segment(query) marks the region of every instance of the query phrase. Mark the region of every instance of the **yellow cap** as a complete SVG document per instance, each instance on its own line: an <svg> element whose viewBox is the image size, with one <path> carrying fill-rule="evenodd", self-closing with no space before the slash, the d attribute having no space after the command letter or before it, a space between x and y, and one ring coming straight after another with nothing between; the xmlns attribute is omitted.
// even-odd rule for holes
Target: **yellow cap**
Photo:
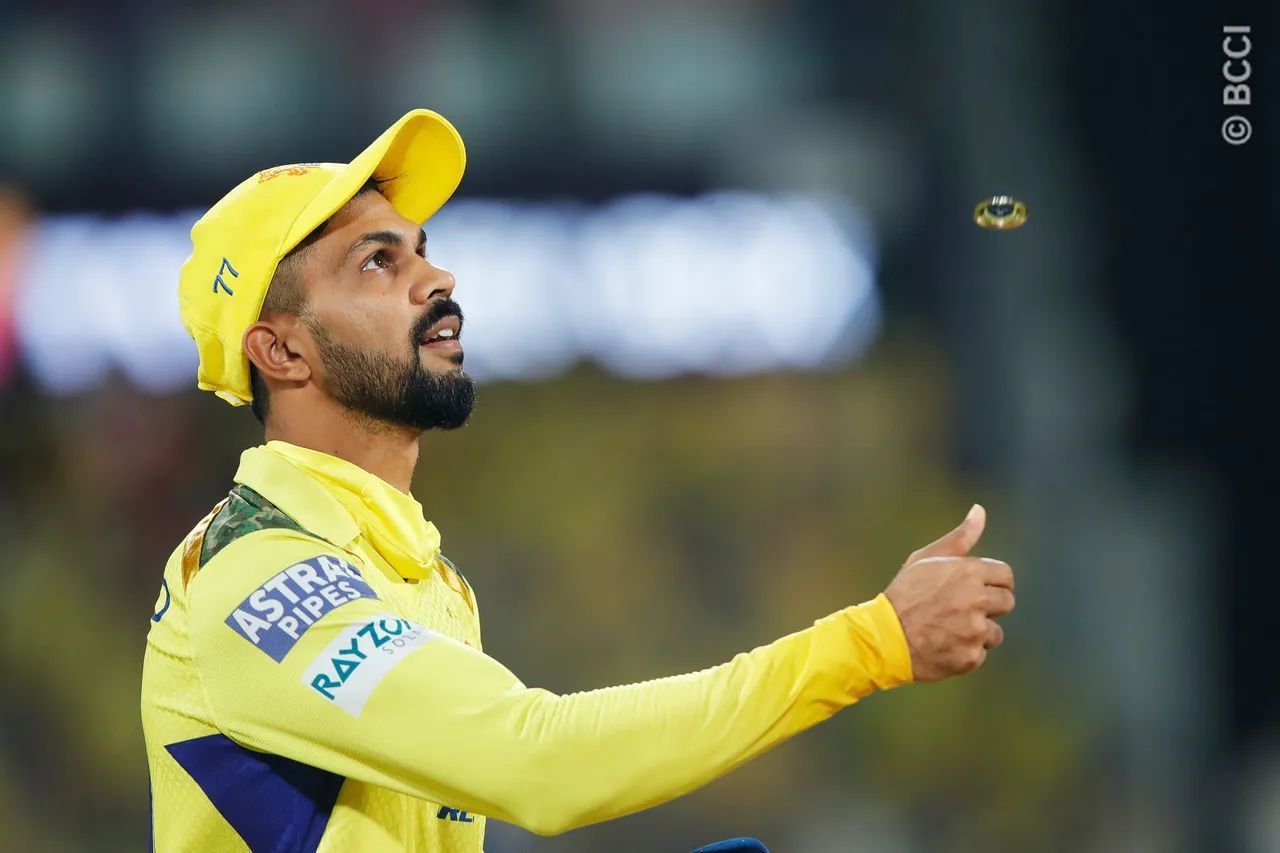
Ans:
<svg viewBox="0 0 1280 853"><path fill-rule="evenodd" d="M431 111L419 108L405 115L348 164L312 163L282 166L258 172L233 189L198 220L192 230L193 253L183 264L179 285L180 318L196 342L199 356L198 385L236 406L252 402L248 361L241 344L245 331L257 321L269 285L280 259L333 215L371 178L378 178L380 190L398 212L414 222L425 222L455 192L465 169L465 149L457 131L445 118Z"/></svg>

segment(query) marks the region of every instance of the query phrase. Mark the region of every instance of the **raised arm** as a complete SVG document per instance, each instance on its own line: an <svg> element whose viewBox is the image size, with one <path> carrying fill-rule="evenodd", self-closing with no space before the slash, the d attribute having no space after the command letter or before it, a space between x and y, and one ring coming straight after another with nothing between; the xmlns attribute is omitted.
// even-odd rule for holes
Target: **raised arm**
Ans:
<svg viewBox="0 0 1280 853"><path fill-rule="evenodd" d="M565 696L526 686L502 664L477 650L397 617L359 581L354 569L303 536L270 534L277 539L251 548L253 563L236 560L231 547L192 582L192 621L195 652L215 723L230 737L248 747L297 759L336 773L514 823L547 835L645 809L694 789L872 692L912 680L912 648L888 596L835 612L809 627L704 671ZM356 574L334 598L344 598L308 626L290 625L297 638L262 649L271 628L236 622L235 608L270 586L277 573L297 565ZM926 594L912 597L913 613L928 607Z"/></svg>

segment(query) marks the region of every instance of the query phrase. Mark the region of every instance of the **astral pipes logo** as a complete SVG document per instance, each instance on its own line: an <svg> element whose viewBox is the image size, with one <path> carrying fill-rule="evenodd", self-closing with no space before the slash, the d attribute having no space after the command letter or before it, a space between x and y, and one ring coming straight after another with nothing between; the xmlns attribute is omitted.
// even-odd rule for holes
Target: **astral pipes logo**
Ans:
<svg viewBox="0 0 1280 853"><path fill-rule="evenodd" d="M334 556L322 555L293 565L276 574L248 596L226 619L226 624L278 663L284 658L311 625L333 609L360 598L377 599L376 595L352 565Z"/></svg>

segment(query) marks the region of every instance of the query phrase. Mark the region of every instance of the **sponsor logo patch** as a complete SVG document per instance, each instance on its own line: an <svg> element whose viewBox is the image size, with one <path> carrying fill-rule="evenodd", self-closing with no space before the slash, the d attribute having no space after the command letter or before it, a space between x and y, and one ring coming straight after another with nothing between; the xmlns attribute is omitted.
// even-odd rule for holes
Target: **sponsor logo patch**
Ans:
<svg viewBox="0 0 1280 853"><path fill-rule="evenodd" d="M283 659L312 624L337 607L360 598L377 599L376 595L354 566L335 556L323 555L290 566L266 581L241 602L225 620L227 625L278 663Z"/></svg>
<svg viewBox="0 0 1280 853"><path fill-rule="evenodd" d="M451 821L460 822L474 822L474 816L469 815L467 811L447 806L440 806L437 815L437 819L443 820L447 819Z"/></svg>
<svg viewBox="0 0 1280 853"><path fill-rule="evenodd" d="M394 666L410 652L426 643L435 634L421 626L388 613L380 613L365 622L351 625L337 636L312 663L302 677L302 682L355 717L359 715L373 690Z"/></svg>

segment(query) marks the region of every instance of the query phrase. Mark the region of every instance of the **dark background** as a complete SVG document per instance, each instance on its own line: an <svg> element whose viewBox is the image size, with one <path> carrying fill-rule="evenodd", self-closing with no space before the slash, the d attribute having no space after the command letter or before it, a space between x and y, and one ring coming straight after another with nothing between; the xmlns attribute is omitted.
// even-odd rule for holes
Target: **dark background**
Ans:
<svg viewBox="0 0 1280 853"><path fill-rule="evenodd" d="M1274 11L1224 4L979 3L586 3L87 4L0 4L0 187L18 233L56 215L204 208L249 172L279 162L347 159L405 108L430 105L455 121L472 151L461 197L602 203L639 191L693 198L718 188L834 193L863 209L874 227L884 324L874 348L841 366L719 380L694 376L638 383L588 363L551 378L486 384L476 422L424 463L463 482L447 502L425 502L485 606L487 648L532 683L573 690L703 666L881 588L902 558L982 499L992 512L992 546L1021 572L1008 650L967 681L878 698L689 799L628 820L543 841L494 825L491 850L670 849L755 830L781 850L1280 850L1280 644L1275 638L1276 554L1266 435L1274 391L1262 338L1274 325L1263 294L1276 280ZM119 377L71 395L51 393L26 366L17 311L6 380L0 378L0 525L16 547L0 668L7 684L0 748L0 814L24 849L135 849L146 828L145 771L136 724L136 669L145 618L166 553L224 489L239 449L256 441L252 420L192 391L140 391ZM1252 25L1252 140L1236 148L1222 141L1222 27ZM187 87L172 69L220 69L272 90L274 108L262 113ZM968 217L977 199L1009 190L1029 204L1029 225L1005 235L978 231ZM697 49L710 79L759 79L760 95L682 96L691 84L667 73ZM59 264L59 258L25 257L16 238L1 299L21 299L24 264ZM617 582L659 562L632 613L610 600ZM573 524L604 491L620 494L595 540ZM57 49L78 57L76 86L30 59ZM42 120L42 106L71 96L85 103L75 122ZM635 617L664 620L664 639L616 635ZM614 541L628 544L616 568L581 577ZM52 618L70 624L34 645L26 632ZM629 115L608 107L635 90L645 94ZM610 637L588 661L574 638ZM535 524L524 515L542 501L557 509ZM608 58L639 42L634 66ZM787 555L784 594L772 554ZM94 641L117 653L86 660Z"/></svg>

